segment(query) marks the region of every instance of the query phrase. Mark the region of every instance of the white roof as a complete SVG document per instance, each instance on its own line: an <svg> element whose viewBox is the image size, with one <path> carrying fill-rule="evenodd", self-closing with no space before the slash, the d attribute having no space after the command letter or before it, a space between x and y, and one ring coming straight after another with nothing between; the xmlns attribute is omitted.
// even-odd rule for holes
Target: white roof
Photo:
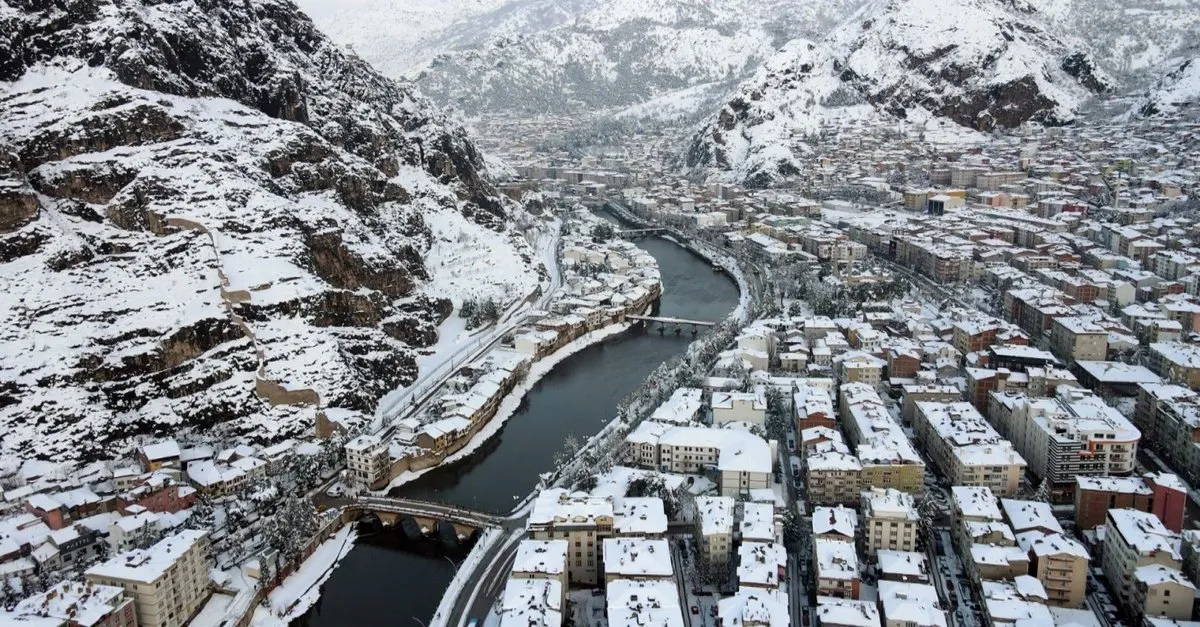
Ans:
<svg viewBox="0 0 1200 627"><path fill-rule="evenodd" d="M771 627L790 627L790 614L787 593L782 590L768 590L752 588L739 588L734 596L721 599L718 603L718 618L721 625L732 627L740 627L745 624L764 625Z"/></svg>
<svg viewBox="0 0 1200 627"><path fill-rule="evenodd" d="M951 489L954 502L957 509L964 517L997 521L1001 521L1002 517L999 503L990 488L982 486L953 486Z"/></svg>
<svg viewBox="0 0 1200 627"><path fill-rule="evenodd" d="M88 569L84 574L90 577L131 581L143 583L152 583L157 580L185 553L207 536L207 532L199 530L185 530L160 541L147 549L138 549L127 551L94 566Z"/></svg>
<svg viewBox="0 0 1200 627"><path fill-rule="evenodd" d="M87 582L65 581L57 584L45 592L26 598L15 607L12 613L20 618L11 625L37 625L37 622L30 622L25 618L44 617L60 619L50 624L59 625L63 619L87 627L98 623L103 619L124 601L124 588L100 585ZM0 615L0 625L6 624L4 618Z"/></svg>
<svg viewBox="0 0 1200 627"><path fill-rule="evenodd" d="M817 597L817 616L819 625L840 625L856 627L879 627L881 620L877 605L873 602L822 596Z"/></svg>
<svg viewBox="0 0 1200 627"><path fill-rule="evenodd" d="M701 409L703 391L696 388L678 388L672 393L671 397L654 411L649 420L673 423L687 423L693 421Z"/></svg>
<svg viewBox="0 0 1200 627"><path fill-rule="evenodd" d="M902 519L912 521L916 521L920 519L916 506L914 497L910 494L893 488L872 488L861 492L861 507L864 517L871 518Z"/></svg>
<svg viewBox="0 0 1200 627"><path fill-rule="evenodd" d="M780 572L786 567L787 561L786 549L782 545L774 543L745 542L738 548L739 564L737 568L738 581L744 585L749 584L760 586L778 586L780 582Z"/></svg>
<svg viewBox="0 0 1200 627"><path fill-rule="evenodd" d="M668 522L662 499L657 497L624 497L615 509L614 530L619 534L666 534Z"/></svg>
<svg viewBox="0 0 1200 627"><path fill-rule="evenodd" d="M1092 376L1100 383L1120 384L1149 383L1160 383L1161 379L1146 367L1139 365L1127 364L1122 362L1100 361L1076 361L1077 366Z"/></svg>
<svg viewBox="0 0 1200 627"><path fill-rule="evenodd" d="M1052 534L1039 537L1034 537L1030 535L1022 535L1017 538L1022 550L1031 551L1038 557L1043 557L1066 554L1081 558L1085 560L1090 560L1090 556L1085 547L1078 541L1068 536L1060 534Z"/></svg>
<svg viewBox="0 0 1200 627"><path fill-rule="evenodd" d="M813 535L818 536L829 534L836 534L854 540L857 523L857 512L840 505L836 507L817 506L812 514Z"/></svg>
<svg viewBox="0 0 1200 627"><path fill-rule="evenodd" d="M813 540L815 560L817 569L817 576L823 579L835 579L850 580L859 578L858 559L854 544L846 541L818 538Z"/></svg>
<svg viewBox="0 0 1200 627"><path fill-rule="evenodd" d="M744 502L742 506L743 514L739 529L743 541L755 541L770 542L775 540L775 509L773 503L766 503Z"/></svg>
<svg viewBox="0 0 1200 627"><path fill-rule="evenodd" d="M1176 547L1179 538L1164 526L1160 520L1152 514L1130 509L1110 509L1108 513L1109 531L1116 530L1126 543L1140 553L1147 554L1157 552L1163 552L1180 561L1181 557Z"/></svg>
<svg viewBox="0 0 1200 627"><path fill-rule="evenodd" d="M175 458L179 458L181 454L179 446L175 440L170 439L147 445L142 448L143 455L149 460L153 461L157 461Z"/></svg>
<svg viewBox="0 0 1200 627"><path fill-rule="evenodd" d="M656 540L637 538L606 538L603 542L603 561L606 575L641 578L650 577L671 577L673 569L668 540Z"/></svg>
<svg viewBox="0 0 1200 627"><path fill-rule="evenodd" d="M918 627L948 627L945 612L940 606L937 590L932 585L881 580L877 582L879 602L882 606L885 620L912 624Z"/></svg>
<svg viewBox="0 0 1200 627"><path fill-rule="evenodd" d="M700 519L702 535L732 534L735 502L732 497L719 497L705 496L695 498L695 510Z"/></svg>
<svg viewBox="0 0 1200 627"><path fill-rule="evenodd" d="M615 515L612 497L593 496L585 493L571 493L563 489L549 489L541 492L536 498L528 521L528 525L594 525L597 519L602 517L611 518Z"/></svg>
<svg viewBox="0 0 1200 627"><path fill-rule="evenodd" d="M514 579L507 581L499 603L500 625L504 627L559 627L562 623L562 582L551 579Z"/></svg>
<svg viewBox="0 0 1200 627"><path fill-rule="evenodd" d="M1178 569L1170 568L1161 564L1153 564L1137 568L1134 573L1134 577L1139 581L1149 586L1171 583L1183 586L1193 590L1196 589L1195 585L1187 579L1185 575Z"/></svg>
<svg viewBox="0 0 1200 627"><path fill-rule="evenodd" d="M881 574L901 577L918 577L927 579L929 575L928 563L925 554L916 552L885 549L878 549L877 554L878 568Z"/></svg>
<svg viewBox="0 0 1200 627"><path fill-rule="evenodd" d="M1091 476L1076 476L1077 489L1133 494L1150 495L1152 491L1142 478L1137 476L1119 477Z"/></svg>
<svg viewBox="0 0 1200 627"><path fill-rule="evenodd" d="M1057 607L1047 607L1054 618L1054 627L1104 627L1099 618L1095 613L1088 609L1061 608Z"/></svg>
<svg viewBox="0 0 1200 627"><path fill-rule="evenodd" d="M608 627L684 627L682 610L679 604L679 593L675 583L670 581L634 581L623 579L617 579L606 585Z"/></svg>
<svg viewBox="0 0 1200 627"><path fill-rule="evenodd" d="M1026 501L1006 498L1001 500L1001 505L1004 511L1005 516L1015 532L1019 533L1031 529L1042 529L1048 532L1056 532L1062 534L1064 530L1055 518L1052 509L1048 503L1036 501Z"/></svg>
<svg viewBox="0 0 1200 627"><path fill-rule="evenodd" d="M526 573L543 574L556 576L565 572L567 567L567 557L569 546L566 540L527 540L522 541L517 548L517 554L512 569L513 573Z"/></svg>

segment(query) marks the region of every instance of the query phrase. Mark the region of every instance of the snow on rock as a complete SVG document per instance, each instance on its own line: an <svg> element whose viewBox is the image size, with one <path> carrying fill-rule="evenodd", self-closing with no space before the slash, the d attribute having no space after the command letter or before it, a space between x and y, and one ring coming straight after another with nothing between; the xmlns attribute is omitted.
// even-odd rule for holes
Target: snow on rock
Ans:
<svg viewBox="0 0 1200 627"><path fill-rule="evenodd" d="M479 281L483 297L518 294L536 285L543 271L531 248L511 225L522 210L494 192L483 161L465 134L408 84L385 79L360 60L343 54L288 2L102 0L64 12L52 0L0 1L0 335L7 355L0 363L0 452L54 459L98 458L120 453L140 434L214 428L266 442L311 432L318 405L339 416L370 414L382 395L417 378L416 351L437 341L437 326L451 313L456 289L443 267L454 260L451 247L487 252L502 265L462 279Z"/></svg>
<svg viewBox="0 0 1200 627"><path fill-rule="evenodd" d="M1134 116L1150 116L1173 113L1185 106L1200 103L1200 46L1189 51L1191 56L1181 59L1174 59L1166 63L1167 69L1157 83L1142 94L1136 101L1131 109L1130 114Z"/></svg>
<svg viewBox="0 0 1200 627"><path fill-rule="evenodd" d="M1136 78L1137 74L1155 67L1176 55L1177 50L1195 44L1200 37L1200 0L1040 0L1036 7L1048 20L1062 25L1070 31L1085 37L1100 66L1111 73Z"/></svg>
<svg viewBox="0 0 1200 627"><path fill-rule="evenodd" d="M738 90L737 94L703 124L688 153L688 164L724 177L763 186L798 172L798 155L806 149L799 140L828 126L866 121L881 129L899 121L936 130L952 126L985 131L995 127L1012 127L1031 121L1054 125L1070 122L1086 99L1111 87L1110 79L1096 67L1081 41L1055 32L1043 23L1031 4L998 0L876 0L862 8L821 41L795 40L788 43Z"/></svg>
<svg viewBox="0 0 1200 627"><path fill-rule="evenodd" d="M670 92L707 83L736 81L752 72L783 40L797 33L818 34L861 4L863 0L731 0L487 0L448 10L445 15L427 20L415 15L426 2L417 2L411 10L392 0L360 0L355 9L324 17L321 8L332 0L301 0L328 32L391 76L410 75L434 100L473 113L484 111L571 111L641 103Z"/></svg>

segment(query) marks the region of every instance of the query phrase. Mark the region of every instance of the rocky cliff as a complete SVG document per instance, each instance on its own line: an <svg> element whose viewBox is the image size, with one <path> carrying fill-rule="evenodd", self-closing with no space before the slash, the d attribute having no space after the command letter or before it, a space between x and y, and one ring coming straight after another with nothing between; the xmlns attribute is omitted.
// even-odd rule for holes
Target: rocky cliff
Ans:
<svg viewBox="0 0 1200 627"><path fill-rule="evenodd" d="M408 85L387 79L333 45L288 0L0 0L0 236L0 337L6 352L0 363L0 450L27 456L85 458L105 455L139 434L208 428L268 440L311 431L316 411L352 418L373 411L380 395L415 378L417 353L437 339L436 326L451 313L453 293L438 286L446 242L492 254L503 271L479 278L479 289L512 296L535 288L539 277L531 249L510 225L515 208L495 194L468 135Z"/></svg>
<svg viewBox="0 0 1200 627"><path fill-rule="evenodd" d="M868 4L820 41L795 40L783 48L718 111L711 116L694 139L688 157L690 165L753 184L768 185L798 170L792 139L855 119L885 126L898 120L982 131L1034 122L1057 124L1071 122L1083 101L1112 87L1109 78L1097 68L1082 42L1050 29L1031 4L1018 0L877 0Z"/></svg>

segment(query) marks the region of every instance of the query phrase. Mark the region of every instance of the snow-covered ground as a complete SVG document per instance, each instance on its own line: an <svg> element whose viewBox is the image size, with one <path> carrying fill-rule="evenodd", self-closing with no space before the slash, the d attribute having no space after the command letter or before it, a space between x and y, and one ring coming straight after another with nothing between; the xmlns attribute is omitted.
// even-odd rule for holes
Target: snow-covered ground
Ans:
<svg viewBox="0 0 1200 627"><path fill-rule="evenodd" d="M428 627L445 627L450 619L454 603L462 592L467 580L479 567L484 556L497 544L505 540L505 535L502 530L495 528L489 528L484 531L466 559L457 567L455 576L451 581L443 595L436 611L430 621Z"/></svg>
<svg viewBox="0 0 1200 627"><path fill-rule="evenodd" d="M464 448L447 458L441 465L448 464L467 457L472 454L501 430L509 418L515 413L526 393L543 377L562 361L592 345L624 332L630 328L632 324L617 324L581 336L554 353L533 364L525 380L514 388L512 392L501 402L496 414L486 426L478 432ZM407 484L437 467L435 466L418 471L406 471L391 481L386 488L378 493L384 494L397 487Z"/></svg>
<svg viewBox="0 0 1200 627"><path fill-rule="evenodd" d="M352 526L348 524L319 546L297 571L290 576L268 596L270 608L258 607L250 624L255 627L286 627L290 621L304 613L318 600L321 586L331 575L336 566L352 550L357 534Z"/></svg>

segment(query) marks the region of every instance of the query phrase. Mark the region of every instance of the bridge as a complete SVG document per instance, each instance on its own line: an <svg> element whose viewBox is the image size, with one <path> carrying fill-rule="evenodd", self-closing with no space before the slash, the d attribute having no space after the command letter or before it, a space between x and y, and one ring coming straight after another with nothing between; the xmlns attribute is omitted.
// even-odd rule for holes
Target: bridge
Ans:
<svg viewBox="0 0 1200 627"><path fill-rule="evenodd" d="M389 518L394 522L402 517L411 517L419 522L430 523L426 526L432 527L441 522L453 524L460 531L481 529L501 526L502 519L492 514L451 505L409 498L359 497L354 505L364 511L374 513L382 519Z"/></svg>
<svg viewBox="0 0 1200 627"><path fill-rule="evenodd" d="M652 228L631 229L618 231L617 236L627 239L633 239L646 236L655 235L667 232L667 228L657 227L650 227Z"/></svg>
<svg viewBox="0 0 1200 627"><path fill-rule="evenodd" d="M669 317L651 316L627 315L626 318L630 320L649 322L658 322L664 324L687 325L691 325L695 327L711 327L716 326L716 323L708 321L686 319Z"/></svg>

